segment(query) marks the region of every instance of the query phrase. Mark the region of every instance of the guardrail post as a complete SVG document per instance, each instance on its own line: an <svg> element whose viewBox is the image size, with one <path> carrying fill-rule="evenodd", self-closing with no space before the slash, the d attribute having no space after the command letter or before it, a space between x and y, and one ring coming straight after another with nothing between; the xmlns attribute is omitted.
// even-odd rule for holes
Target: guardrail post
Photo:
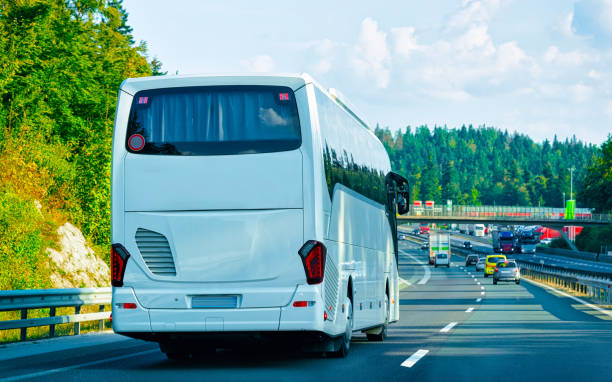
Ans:
<svg viewBox="0 0 612 382"><path fill-rule="evenodd" d="M104 320L99 320L99 330L102 331L104 330ZM105 306L103 305L99 305L99 312L104 312L105 310Z"/></svg>
<svg viewBox="0 0 612 382"><path fill-rule="evenodd" d="M80 322L76 322L74 325L74 335L79 335L80 333ZM80 314L81 308L81 307L82 306L79 305L75 306L75 315L76 315Z"/></svg>
<svg viewBox="0 0 612 382"><path fill-rule="evenodd" d="M25 341L27 338L27 327L25 328L21 328L20 331L20 341ZM27 309L21 309L21 319L23 320L27 319L28 311Z"/></svg>
<svg viewBox="0 0 612 382"><path fill-rule="evenodd" d="M50 337L54 337L55 335L55 324L51 324L49 327L49 335ZM55 317L56 313L56 309L55 307L51 307L50 310L50 317Z"/></svg>

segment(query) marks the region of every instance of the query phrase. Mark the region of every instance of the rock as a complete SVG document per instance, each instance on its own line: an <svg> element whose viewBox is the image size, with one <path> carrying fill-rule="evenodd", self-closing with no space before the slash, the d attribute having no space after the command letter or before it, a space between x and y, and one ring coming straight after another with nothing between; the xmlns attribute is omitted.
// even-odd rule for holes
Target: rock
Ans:
<svg viewBox="0 0 612 382"><path fill-rule="evenodd" d="M46 250L53 265L55 265L51 277L51 281L54 288L75 288L108 286L110 282L110 271L108 266L103 260L96 256L93 250L88 246L84 237L80 230L70 223L66 223L59 227L57 232L59 237L60 251L50 248Z"/></svg>

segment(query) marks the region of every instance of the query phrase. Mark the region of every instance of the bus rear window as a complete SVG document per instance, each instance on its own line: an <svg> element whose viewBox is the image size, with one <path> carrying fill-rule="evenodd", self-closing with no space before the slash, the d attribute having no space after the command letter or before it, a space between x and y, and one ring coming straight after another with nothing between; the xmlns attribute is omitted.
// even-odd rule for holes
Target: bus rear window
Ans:
<svg viewBox="0 0 612 382"><path fill-rule="evenodd" d="M227 155L286 151L296 149L301 146L301 136L297 108L293 92L290 88L273 86L217 86L213 87L193 87L149 90L138 92L134 97L131 109L126 140L126 147L129 152L141 154L176 155Z"/></svg>

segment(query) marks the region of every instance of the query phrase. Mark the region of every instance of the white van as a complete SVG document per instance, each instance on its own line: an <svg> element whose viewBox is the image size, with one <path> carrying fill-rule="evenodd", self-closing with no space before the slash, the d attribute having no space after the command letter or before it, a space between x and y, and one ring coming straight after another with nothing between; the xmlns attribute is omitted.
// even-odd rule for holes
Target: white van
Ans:
<svg viewBox="0 0 612 382"><path fill-rule="evenodd" d="M123 82L119 94L113 142L112 177L112 242L113 326L116 333L157 342L170 359L188 357L190 353L218 347L237 335L256 338L278 337L299 339L304 348L343 356L347 355L353 330L365 330L370 340L384 340L388 324L399 320L396 213L406 213L408 204L407 180L392 172L386 150L360 117L336 96L326 91L307 75L260 75L256 76L169 76L129 79Z"/></svg>

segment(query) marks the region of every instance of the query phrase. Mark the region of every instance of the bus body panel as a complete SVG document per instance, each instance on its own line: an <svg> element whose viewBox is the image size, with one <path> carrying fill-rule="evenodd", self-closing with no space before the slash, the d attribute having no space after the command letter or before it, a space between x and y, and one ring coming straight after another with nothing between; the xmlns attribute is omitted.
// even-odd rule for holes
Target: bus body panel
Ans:
<svg viewBox="0 0 612 382"><path fill-rule="evenodd" d="M302 156L299 150L292 151L257 154L257 159L253 161L253 155L187 156L169 156L126 154L124 161L125 173L129 175L124 178L125 190L125 211L178 211L269 209L282 208L303 208L302 187Z"/></svg>

